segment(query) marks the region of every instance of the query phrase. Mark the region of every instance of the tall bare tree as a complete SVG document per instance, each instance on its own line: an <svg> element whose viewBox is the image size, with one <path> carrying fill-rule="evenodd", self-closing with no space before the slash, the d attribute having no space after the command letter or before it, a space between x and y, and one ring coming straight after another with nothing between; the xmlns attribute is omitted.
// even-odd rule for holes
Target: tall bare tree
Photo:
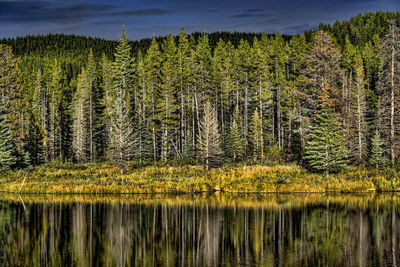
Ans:
<svg viewBox="0 0 400 267"><path fill-rule="evenodd" d="M395 21L391 21L390 24L389 33L382 39L381 60L381 69L378 87L382 96L383 120L384 129L383 133L390 145L391 164L394 165L395 159L397 154L399 137L396 133L400 130L398 125L399 121L399 109L397 105L399 101L399 90L400 74L399 70L400 56L400 31Z"/></svg>
<svg viewBox="0 0 400 267"><path fill-rule="evenodd" d="M220 147L220 135L218 125L217 112L214 110L209 101L207 101L204 106L204 114L200 122L200 128L198 138L198 154L199 158L205 165L207 169L218 166L220 162L220 156L222 155L222 151Z"/></svg>

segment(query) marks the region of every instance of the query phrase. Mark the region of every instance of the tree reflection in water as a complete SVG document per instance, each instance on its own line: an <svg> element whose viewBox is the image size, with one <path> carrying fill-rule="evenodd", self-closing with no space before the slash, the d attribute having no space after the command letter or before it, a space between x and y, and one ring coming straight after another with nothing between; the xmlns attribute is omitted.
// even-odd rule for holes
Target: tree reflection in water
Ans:
<svg viewBox="0 0 400 267"><path fill-rule="evenodd" d="M16 195L0 195L0 262L7 266L59 266L63 265L88 266L265 266L397 266L399 259L400 195L385 194L379 195L239 195L218 194L214 195L192 195L170 196L153 195L141 196L108 196L104 197L86 196L24 196L23 201Z"/></svg>

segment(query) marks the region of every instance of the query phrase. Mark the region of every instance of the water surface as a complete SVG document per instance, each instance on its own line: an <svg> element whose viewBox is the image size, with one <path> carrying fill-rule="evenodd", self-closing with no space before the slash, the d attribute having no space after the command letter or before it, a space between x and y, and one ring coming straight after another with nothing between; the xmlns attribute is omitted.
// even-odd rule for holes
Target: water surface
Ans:
<svg viewBox="0 0 400 267"><path fill-rule="evenodd" d="M7 266L397 266L400 262L400 195L393 194L335 195L230 195L226 194L169 196L163 195L119 196L21 196L0 194L0 265Z"/></svg>

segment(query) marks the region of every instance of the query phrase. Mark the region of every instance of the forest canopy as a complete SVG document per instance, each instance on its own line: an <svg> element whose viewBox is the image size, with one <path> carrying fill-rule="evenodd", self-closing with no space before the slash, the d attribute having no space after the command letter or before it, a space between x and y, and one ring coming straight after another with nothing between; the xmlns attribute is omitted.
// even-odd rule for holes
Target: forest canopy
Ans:
<svg viewBox="0 0 400 267"><path fill-rule="evenodd" d="M0 145L0 169L5 170L57 161L83 163L111 160L123 166L128 161L145 162L179 160L189 163L202 162L208 167L218 166L224 162L261 162L265 163L292 162L303 164L316 171L335 172L347 165L370 165L380 168L389 164L396 165L399 157L400 39L400 13L378 12L358 16L332 25L321 24L318 29L294 36L259 33L197 33L187 34L183 28L178 36L170 35L137 41L128 41L123 27L119 41L69 35L29 36L0 40L0 135L3 141Z"/></svg>

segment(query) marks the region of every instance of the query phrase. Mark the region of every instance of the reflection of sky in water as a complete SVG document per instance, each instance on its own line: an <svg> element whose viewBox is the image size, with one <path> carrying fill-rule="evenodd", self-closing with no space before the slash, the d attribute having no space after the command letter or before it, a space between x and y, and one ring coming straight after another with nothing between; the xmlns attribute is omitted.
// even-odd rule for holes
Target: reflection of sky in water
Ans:
<svg viewBox="0 0 400 267"><path fill-rule="evenodd" d="M133 1L117 0L113 1L97 0L63 1L53 0L0 0L0 37L8 37L32 34L61 33L70 33L95 36L111 39L117 39L122 24L127 25L127 34L130 39L138 39L154 35L164 35L168 33L177 34L182 26L186 27L189 32L206 30L207 32L222 31L280 32L289 34L298 33L317 26L320 22L328 23L349 18L360 13L369 12L374 12L378 10L389 11L397 11L400 7L400 1L396 0L283 0L254 0L244 1L234 0L230 1L192 0L141 0Z"/></svg>
<svg viewBox="0 0 400 267"><path fill-rule="evenodd" d="M237 266L277 265L281 263L285 266L370 266L391 266L399 262L400 195L335 195L325 196L320 194L300 195L238 195L218 194L214 195L191 195L171 196L153 195L116 197L111 195L104 198L92 196L32 196L0 195L0 261L7 266L24 265L58 266L65 265L90 266L106 265L111 266L214 266L218 265Z"/></svg>

